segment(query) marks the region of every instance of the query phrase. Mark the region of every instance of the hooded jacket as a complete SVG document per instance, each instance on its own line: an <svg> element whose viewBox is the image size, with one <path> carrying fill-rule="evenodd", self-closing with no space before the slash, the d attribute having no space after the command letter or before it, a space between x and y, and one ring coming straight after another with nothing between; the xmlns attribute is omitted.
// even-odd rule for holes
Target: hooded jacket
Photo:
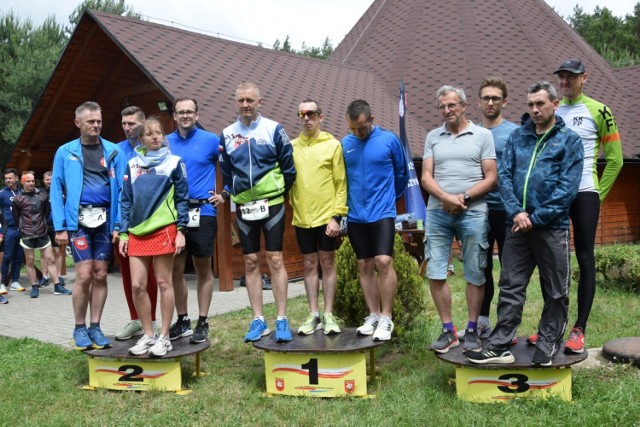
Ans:
<svg viewBox="0 0 640 427"><path fill-rule="evenodd" d="M347 190L346 175L341 143L328 132L321 131L317 138L309 138L303 133L297 138L292 141L294 162L296 169L296 178L289 194L289 201L293 208L293 225L302 228L312 228L321 226L330 222L333 216L344 216L347 212L346 200L347 196Z"/></svg>
<svg viewBox="0 0 640 427"><path fill-rule="evenodd" d="M580 137L573 131L566 127L562 117L555 115L556 123L544 136L540 137L536 134L535 124L526 113L523 117L523 125L511 133L503 152L499 169L500 193L507 215L507 224L513 224L513 219L519 212L527 212L534 228L557 229L569 229L569 208L577 194L582 173L584 154Z"/></svg>

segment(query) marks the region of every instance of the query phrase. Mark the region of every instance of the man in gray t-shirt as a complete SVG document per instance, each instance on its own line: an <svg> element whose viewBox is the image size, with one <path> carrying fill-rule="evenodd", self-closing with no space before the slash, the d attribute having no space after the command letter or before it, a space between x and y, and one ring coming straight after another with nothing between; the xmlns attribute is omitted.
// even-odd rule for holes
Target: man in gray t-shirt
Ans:
<svg viewBox="0 0 640 427"><path fill-rule="evenodd" d="M422 185L430 195L427 207L426 233L427 237L426 257L428 261L427 270L431 293L443 326L441 336L430 346L435 352L446 353L451 348L459 345L451 314L451 293L446 280L449 254L454 233L462 240L464 259L464 275L467 285L468 322L465 333L464 351L476 351L481 349L477 331L477 323L484 292L488 221L485 196L497 183L496 156L491 132L465 119L466 97L462 89L444 85L436 93L437 107L446 123L427 134L423 159Z"/></svg>

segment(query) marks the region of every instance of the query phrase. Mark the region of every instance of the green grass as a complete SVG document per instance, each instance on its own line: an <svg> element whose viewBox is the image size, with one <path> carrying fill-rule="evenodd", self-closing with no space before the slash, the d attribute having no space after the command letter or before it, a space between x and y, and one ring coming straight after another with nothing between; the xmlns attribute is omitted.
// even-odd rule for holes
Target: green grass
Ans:
<svg viewBox="0 0 640 427"><path fill-rule="evenodd" d="M556 400L522 400L504 404L473 404L456 399L453 366L439 361L426 349L439 332L439 324L434 307L430 304L420 327L412 332L406 344L390 343L377 351L377 379L369 384L369 392L376 395L375 399L345 398L330 399L282 397L264 398L265 380L262 352L241 341L251 312L247 310L212 318L212 346L202 354L202 368L209 374L198 379L193 378L195 357L182 359L183 385L193 392L183 397L172 393L144 392L83 391L81 387L88 384L87 358L83 354L29 339L0 338L0 395L4 397L0 407L0 426L110 426L114 425L179 426L213 425L218 426L386 426L565 425L586 426L607 425L640 426L640 369L627 365L618 365L573 371L573 403ZM637 294L599 289L588 329L588 347L598 347L615 337L640 336L640 301ZM534 280L529 288L529 294L519 335L527 335L535 331L541 307L541 300L538 282ZM462 266L457 262L456 274L451 281L457 326L465 326L464 287L461 276ZM294 328L307 314L306 299L300 297L289 301L289 315ZM572 290L570 322L575 319L575 290ZM272 319L276 309L271 305L266 307L266 315Z"/></svg>

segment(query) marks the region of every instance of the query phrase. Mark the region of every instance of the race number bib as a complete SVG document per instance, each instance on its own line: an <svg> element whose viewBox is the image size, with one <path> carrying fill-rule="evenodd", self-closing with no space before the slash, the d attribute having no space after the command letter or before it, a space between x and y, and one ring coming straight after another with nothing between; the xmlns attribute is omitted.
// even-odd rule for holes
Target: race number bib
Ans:
<svg viewBox="0 0 640 427"><path fill-rule="evenodd" d="M85 227L91 228L95 228L105 223L106 221L106 208L100 207L81 207L79 213L78 220L79 224Z"/></svg>
<svg viewBox="0 0 640 427"><path fill-rule="evenodd" d="M199 227L200 223L200 210L199 206L194 208L190 208L189 211L189 222L187 226L187 227L192 228L194 228Z"/></svg>
<svg viewBox="0 0 640 427"><path fill-rule="evenodd" d="M250 202L241 206L240 207L242 215L242 220L250 221L254 221L264 219L269 216L269 212L268 199L259 200Z"/></svg>

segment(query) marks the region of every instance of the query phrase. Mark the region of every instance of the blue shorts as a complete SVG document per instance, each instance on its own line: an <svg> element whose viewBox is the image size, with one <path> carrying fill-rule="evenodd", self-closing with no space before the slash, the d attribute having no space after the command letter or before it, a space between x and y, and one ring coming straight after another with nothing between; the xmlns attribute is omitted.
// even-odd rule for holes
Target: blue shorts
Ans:
<svg viewBox="0 0 640 427"><path fill-rule="evenodd" d="M69 231L70 248L71 248L74 263L91 260L108 262L113 258L112 249L111 234L109 231L109 218L106 222L99 226L94 228L79 226L79 230L75 231Z"/></svg>
<svg viewBox="0 0 640 427"><path fill-rule="evenodd" d="M451 215L441 210L428 210L426 224L426 236L427 240L426 249L427 271L426 275L428 279L439 280L444 280L448 277L447 272L448 260L454 235L459 236L462 242L464 277L468 283L478 286L484 285L485 281L484 271L486 264L486 252L488 248L487 236L488 226L488 217L486 211L464 211L456 215Z"/></svg>

